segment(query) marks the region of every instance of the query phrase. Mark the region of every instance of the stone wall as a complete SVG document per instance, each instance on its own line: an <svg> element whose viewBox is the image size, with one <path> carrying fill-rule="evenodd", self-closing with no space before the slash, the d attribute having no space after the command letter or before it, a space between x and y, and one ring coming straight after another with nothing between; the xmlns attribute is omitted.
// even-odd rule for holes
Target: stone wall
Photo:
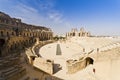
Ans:
<svg viewBox="0 0 120 80"><path fill-rule="evenodd" d="M66 37L68 38L69 37L87 37L91 36L90 32L85 31L84 28L81 28L79 32L76 28L74 30L73 28L70 32L66 33Z"/></svg>
<svg viewBox="0 0 120 80"><path fill-rule="evenodd" d="M81 70L90 64L94 64L92 63L94 62L92 58L88 57L82 57L78 60L75 60L71 59L66 61L66 65L68 70L67 72L70 74L74 73L80 70Z"/></svg>
<svg viewBox="0 0 120 80"><path fill-rule="evenodd" d="M68 71L66 71L70 74L74 73L86 67L86 60L70 60L66 61Z"/></svg>
<svg viewBox="0 0 120 80"><path fill-rule="evenodd" d="M52 39L53 33L51 29L43 26L37 26L28 24L21 22L21 20L20 19L12 18L8 15L2 12L0 12L0 36L2 37L13 36L17 36L32 37L37 37L41 40L47 40Z"/></svg>
<svg viewBox="0 0 120 80"><path fill-rule="evenodd" d="M38 69L43 71L44 72L45 72L49 74L53 74L53 61L44 59L39 57L37 59L36 57L33 63L33 66Z"/></svg>
<svg viewBox="0 0 120 80"><path fill-rule="evenodd" d="M21 53L21 51L24 51L26 47L27 48L33 46L36 41L37 40L33 38L23 37L12 37L8 38L5 42L5 43L1 49L1 56L5 56L16 53Z"/></svg>
<svg viewBox="0 0 120 80"><path fill-rule="evenodd" d="M21 51L26 50L24 49L30 47L36 42L36 38L38 38L40 41L51 40L53 36L53 33L50 28L42 27L44 26L37 26L28 24L21 22L21 20L20 19L12 18L8 15L2 12L0 12L0 44L2 44L2 46L0 46L0 57L5 56L6 56L12 53L16 53L16 51L20 53ZM4 44L2 43L5 42Z"/></svg>
<svg viewBox="0 0 120 80"><path fill-rule="evenodd" d="M51 75L52 73L53 75L53 63L55 63L51 60L45 59L41 57L39 53L39 49L46 44L48 44L52 42L53 41L48 41L50 40L46 41L41 41L36 45L35 45L32 47L26 50L26 52L25 52L27 56L26 55L27 63L28 63L32 65L34 67L42 71Z"/></svg>

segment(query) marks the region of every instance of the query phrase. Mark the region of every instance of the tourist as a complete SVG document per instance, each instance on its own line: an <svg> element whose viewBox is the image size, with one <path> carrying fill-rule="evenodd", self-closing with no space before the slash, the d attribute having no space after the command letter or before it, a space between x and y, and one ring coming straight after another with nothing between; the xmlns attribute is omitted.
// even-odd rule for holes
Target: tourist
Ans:
<svg viewBox="0 0 120 80"><path fill-rule="evenodd" d="M95 68L93 68L93 71L95 75Z"/></svg>

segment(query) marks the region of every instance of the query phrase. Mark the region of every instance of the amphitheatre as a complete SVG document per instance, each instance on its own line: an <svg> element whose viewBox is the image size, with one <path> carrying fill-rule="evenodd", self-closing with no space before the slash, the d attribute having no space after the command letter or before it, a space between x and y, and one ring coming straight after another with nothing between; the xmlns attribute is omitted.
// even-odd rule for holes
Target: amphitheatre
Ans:
<svg viewBox="0 0 120 80"><path fill-rule="evenodd" d="M21 19L13 18L6 14L2 12L0 12L0 80L120 80L119 73L120 75L120 68L119 70L120 64L120 37L104 36L92 36L92 34L83 28L79 29L81 30L73 29L69 32L66 33L66 37L61 39L56 40L53 37L54 32L49 28L42 26L37 26L25 23L22 22Z"/></svg>

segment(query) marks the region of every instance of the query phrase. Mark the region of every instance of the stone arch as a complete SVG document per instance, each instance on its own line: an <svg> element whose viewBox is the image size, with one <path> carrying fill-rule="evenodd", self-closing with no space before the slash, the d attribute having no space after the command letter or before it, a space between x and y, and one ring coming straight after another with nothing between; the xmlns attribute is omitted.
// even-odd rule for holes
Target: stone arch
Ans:
<svg viewBox="0 0 120 80"><path fill-rule="evenodd" d="M80 32L79 34L79 38L81 36Z"/></svg>
<svg viewBox="0 0 120 80"><path fill-rule="evenodd" d="M28 38L28 33L27 32L25 33Z"/></svg>
<svg viewBox="0 0 120 80"><path fill-rule="evenodd" d="M46 34L46 40L48 40L48 36L49 36L47 32Z"/></svg>
<svg viewBox="0 0 120 80"><path fill-rule="evenodd" d="M32 37L31 31L30 33L30 37Z"/></svg>
<svg viewBox="0 0 120 80"><path fill-rule="evenodd" d="M90 57L88 57L84 60L86 60L86 66L87 66L94 63L94 60Z"/></svg>
<svg viewBox="0 0 120 80"><path fill-rule="evenodd" d="M5 40L4 39L0 39L0 58L2 55L2 48L5 43Z"/></svg>
<svg viewBox="0 0 120 80"><path fill-rule="evenodd" d="M24 36L26 36L24 32L23 35Z"/></svg>
<svg viewBox="0 0 120 80"><path fill-rule="evenodd" d="M0 39L0 46L3 46L5 44L5 40L4 39Z"/></svg>
<svg viewBox="0 0 120 80"><path fill-rule="evenodd" d="M72 33L70 33L70 36L72 36Z"/></svg>
<svg viewBox="0 0 120 80"><path fill-rule="evenodd" d="M1 36L5 35L4 34L3 31L0 32Z"/></svg>
<svg viewBox="0 0 120 80"><path fill-rule="evenodd" d="M7 31L6 35L7 33L7 36L9 36L9 32Z"/></svg>
<svg viewBox="0 0 120 80"><path fill-rule="evenodd" d="M73 32L73 36L75 36L75 32Z"/></svg>

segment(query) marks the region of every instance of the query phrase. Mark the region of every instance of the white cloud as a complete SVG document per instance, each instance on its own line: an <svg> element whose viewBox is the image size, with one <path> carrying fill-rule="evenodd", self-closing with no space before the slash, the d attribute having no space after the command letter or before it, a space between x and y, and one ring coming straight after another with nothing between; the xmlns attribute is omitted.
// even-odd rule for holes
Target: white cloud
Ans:
<svg viewBox="0 0 120 80"><path fill-rule="evenodd" d="M45 2L43 2L40 0L34 0L34 2L33 2L36 6L36 7L25 4L28 2L24 0L19 1L15 2L18 4L14 5L13 5L14 3L12 1L6 0L4 2L4 4L0 3L0 5L3 5L3 9L6 13L13 17L19 18L23 20L21 21L27 23L31 24L44 26L52 28L53 31L57 34L59 34L65 32L66 22L64 18L63 17L62 13L60 13L60 11L54 9L55 4L54 3L52 0L42 0ZM7 10L7 6L6 8L5 4L8 4L9 10ZM0 1L1 2L1 0Z"/></svg>
<svg viewBox="0 0 120 80"><path fill-rule="evenodd" d="M54 1L52 0L36 0L35 3L37 6L38 7L42 10L48 10L53 8L54 6Z"/></svg>
<svg viewBox="0 0 120 80"><path fill-rule="evenodd" d="M62 14L61 14L57 12L50 12L52 13L48 13L48 17L54 21L58 23L62 23L63 21Z"/></svg>

